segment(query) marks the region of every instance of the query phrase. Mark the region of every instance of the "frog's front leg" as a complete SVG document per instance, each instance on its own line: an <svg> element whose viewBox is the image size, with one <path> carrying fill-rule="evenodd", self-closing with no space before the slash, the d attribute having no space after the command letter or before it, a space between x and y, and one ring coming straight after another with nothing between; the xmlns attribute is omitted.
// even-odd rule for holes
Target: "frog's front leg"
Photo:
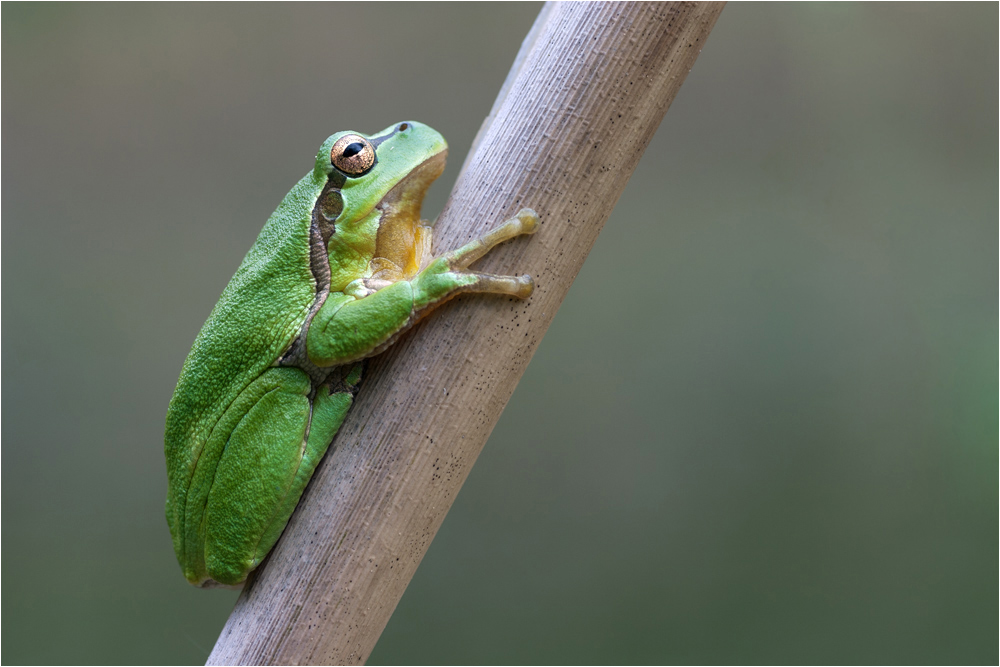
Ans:
<svg viewBox="0 0 1000 667"><path fill-rule="evenodd" d="M534 287L530 276L509 276L478 273L464 270L498 244L522 234L533 234L538 226L538 216L529 209L522 209L519 213L479 239L433 260L411 280L396 282L362 298L345 294L331 294L310 324L306 339L306 348L310 361L320 367L334 366L370 356L383 350L432 308L462 292L482 292L506 294L523 298L529 297Z"/></svg>
<svg viewBox="0 0 1000 667"><path fill-rule="evenodd" d="M446 259L452 268L465 268L478 259L484 256L490 249L503 242L523 234L533 234L537 229L539 222L538 216L533 209L524 208L519 211L516 216L507 220L480 238L471 242L460 248L444 255L441 259Z"/></svg>

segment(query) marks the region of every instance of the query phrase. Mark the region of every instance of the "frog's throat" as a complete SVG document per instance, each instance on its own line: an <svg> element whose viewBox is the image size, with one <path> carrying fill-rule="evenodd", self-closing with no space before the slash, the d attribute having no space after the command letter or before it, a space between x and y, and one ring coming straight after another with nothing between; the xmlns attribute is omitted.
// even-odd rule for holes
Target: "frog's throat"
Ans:
<svg viewBox="0 0 1000 667"><path fill-rule="evenodd" d="M375 207L381 212L376 242L375 257L384 258L402 269L404 275L413 276L419 269L418 228L421 222L420 214L424 196L431 183L439 177L444 169L447 153L446 149L429 158L415 168L390 190Z"/></svg>

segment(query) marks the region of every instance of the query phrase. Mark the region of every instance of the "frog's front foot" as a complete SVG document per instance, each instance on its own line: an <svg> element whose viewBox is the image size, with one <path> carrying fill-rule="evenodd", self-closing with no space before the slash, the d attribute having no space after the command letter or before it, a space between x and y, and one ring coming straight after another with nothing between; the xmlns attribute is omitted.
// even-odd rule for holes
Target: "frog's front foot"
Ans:
<svg viewBox="0 0 1000 667"><path fill-rule="evenodd" d="M415 310L422 311L460 293L469 292L508 294L522 299L531 296L535 284L530 275L515 276L486 274L467 270L468 266L485 255L490 249L503 242L520 235L534 233L538 227L538 215L530 209L522 209L516 216L507 220L483 236L458 249L434 259L412 282Z"/></svg>
<svg viewBox="0 0 1000 667"><path fill-rule="evenodd" d="M459 275L468 276L470 282L457 288L456 292L474 292L506 294L523 299L530 297L534 289L534 283L531 275L513 276L497 275L474 272L463 272Z"/></svg>
<svg viewBox="0 0 1000 667"><path fill-rule="evenodd" d="M539 221L537 213L529 208L523 208L514 217L507 220L480 238L444 256L452 269L465 269L472 263L486 254L490 249L503 242L523 234L532 234L538 229Z"/></svg>

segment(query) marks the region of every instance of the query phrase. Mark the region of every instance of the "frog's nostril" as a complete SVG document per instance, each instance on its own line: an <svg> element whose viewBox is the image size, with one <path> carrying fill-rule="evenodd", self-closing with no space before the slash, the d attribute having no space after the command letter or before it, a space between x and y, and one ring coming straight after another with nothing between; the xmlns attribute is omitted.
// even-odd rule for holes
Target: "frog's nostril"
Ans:
<svg viewBox="0 0 1000 667"><path fill-rule="evenodd" d="M408 129L409 127L408 123L401 123L398 127L398 131L404 131Z"/></svg>

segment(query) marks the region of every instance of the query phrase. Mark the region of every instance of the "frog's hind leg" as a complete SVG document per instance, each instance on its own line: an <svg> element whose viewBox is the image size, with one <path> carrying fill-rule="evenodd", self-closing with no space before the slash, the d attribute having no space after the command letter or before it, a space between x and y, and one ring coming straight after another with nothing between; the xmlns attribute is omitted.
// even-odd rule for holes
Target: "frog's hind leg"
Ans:
<svg viewBox="0 0 1000 667"><path fill-rule="evenodd" d="M296 368L270 368L248 386L228 411L225 427L216 429L222 441L221 455L216 466L205 466L210 478L196 488L207 488L203 513L193 512L189 502L189 525L203 534L203 559L208 577L222 585L238 585L256 564L253 556L256 545L269 524L276 508L295 478L304 453L309 422L311 382L306 373ZM199 541L188 540L196 548Z"/></svg>
<svg viewBox="0 0 1000 667"><path fill-rule="evenodd" d="M491 249L501 243L520 235L533 233L537 230L539 222L538 216L532 209L524 208L519 211L516 216L505 221L500 225L487 233L482 237L471 242L460 248L448 253L443 256L451 269L463 269L482 257ZM476 291L507 291L500 289L485 289Z"/></svg>
<svg viewBox="0 0 1000 667"><path fill-rule="evenodd" d="M314 390L307 374L297 367L270 368L248 388L243 406L238 412L238 421L225 438L225 446L211 482L204 514L204 561L208 577L222 585L236 585L243 581L248 573L262 561L280 536L316 466L323 456L350 407L360 375L360 368L339 374L335 383L328 382Z"/></svg>
<svg viewBox="0 0 1000 667"><path fill-rule="evenodd" d="M364 361L353 364L335 368L328 379L315 390L311 408L310 421L303 454L294 478L283 497L276 506L269 523L265 528L255 549L252 566L256 567L270 551L283 531L305 488L343 422L358 390Z"/></svg>

